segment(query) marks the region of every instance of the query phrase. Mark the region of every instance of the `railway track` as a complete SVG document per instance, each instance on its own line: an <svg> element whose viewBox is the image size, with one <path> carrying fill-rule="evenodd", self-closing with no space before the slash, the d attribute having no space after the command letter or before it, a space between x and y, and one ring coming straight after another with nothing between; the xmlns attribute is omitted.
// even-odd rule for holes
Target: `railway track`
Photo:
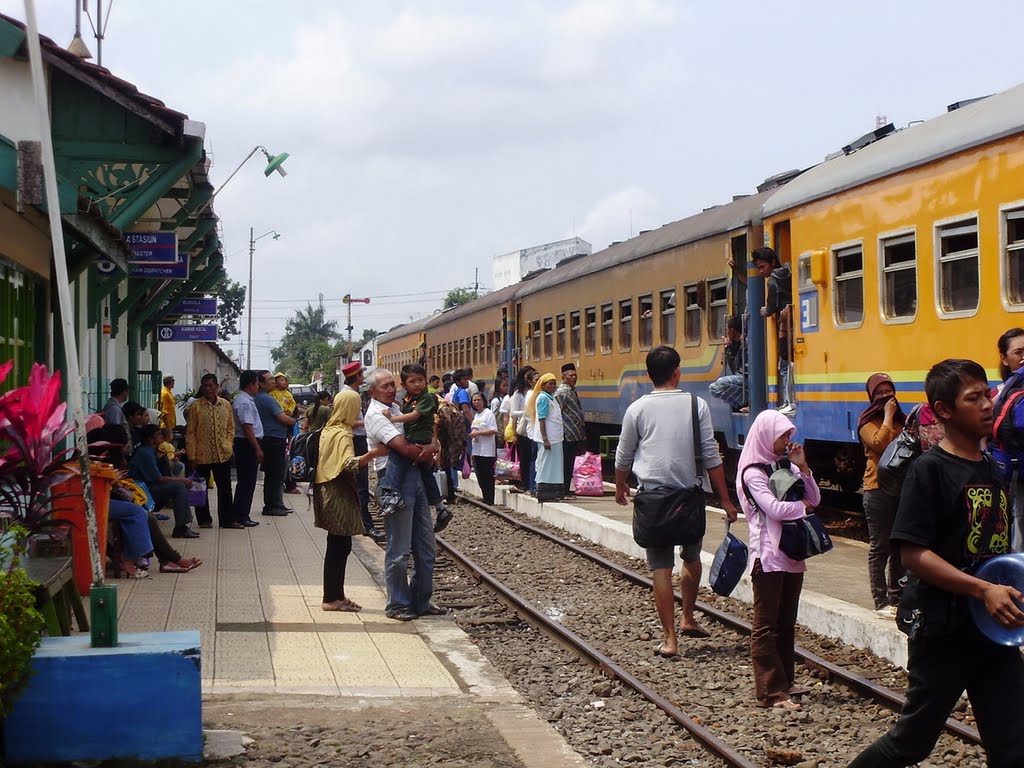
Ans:
<svg viewBox="0 0 1024 768"><path fill-rule="evenodd" d="M567 628L560 619L532 603L445 538L438 537L439 547L463 569L494 594L524 621L578 655L595 668L650 702L685 730L709 752L731 766L748 766L759 765L738 748L704 725L703 719L685 711L682 706L645 679L611 657L582 635ZM461 497L461 501L496 518L526 534L539 537L607 572L623 582L648 590L653 586L647 577L548 531L469 497ZM819 678L846 688L891 710L900 710L904 701L904 696L866 677L803 648L797 648L798 659L808 668L816 671ZM741 635L749 635L750 625L740 618L705 603L698 603L698 609L714 621ZM946 722L946 731L959 742L976 747L981 744L978 732L964 723L951 719Z"/></svg>

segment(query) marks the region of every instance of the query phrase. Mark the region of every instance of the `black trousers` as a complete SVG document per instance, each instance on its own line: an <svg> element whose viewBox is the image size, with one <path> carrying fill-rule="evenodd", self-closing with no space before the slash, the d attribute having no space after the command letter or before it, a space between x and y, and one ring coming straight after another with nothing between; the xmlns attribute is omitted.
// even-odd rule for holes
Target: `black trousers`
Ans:
<svg viewBox="0 0 1024 768"><path fill-rule="evenodd" d="M258 477L259 466L254 449L246 438L236 438L234 442L234 450L236 470L236 481L232 507L235 522L251 521L250 513Z"/></svg>
<svg viewBox="0 0 1024 768"><path fill-rule="evenodd" d="M328 534L323 573L323 603L329 603L345 599L345 578L347 563L352 547L352 536Z"/></svg>
<svg viewBox="0 0 1024 768"><path fill-rule="evenodd" d="M574 461L576 456L580 454L583 443L580 441L563 441L563 479L564 495L569 495L574 468Z"/></svg>
<svg viewBox="0 0 1024 768"><path fill-rule="evenodd" d="M373 520L370 513L369 504L370 495L369 490L369 464L359 469L357 475L357 494L359 499L361 516L365 531L371 530L374 526ZM366 435L355 435L353 438L355 453L358 458L368 452L368 443Z"/></svg>
<svg viewBox="0 0 1024 768"><path fill-rule="evenodd" d="M163 507L166 503L170 503L173 509L174 519L174 529L179 530L185 528L192 520L192 512L188 501L187 490L182 482L175 481L167 483L154 483L148 487L157 509Z"/></svg>
<svg viewBox="0 0 1024 768"><path fill-rule="evenodd" d="M217 506L218 522L221 528L234 523L233 504L231 482L231 460L220 463L212 464L201 464L196 466L196 472L201 479L207 480L212 473L217 493ZM212 516L208 505L195 508L195 514L198 524L212 523Z"/></svg>
<svg viewBox="0 0 1024 768"><path fill-rule="evenodd" d="M482 499L485 504L493 505L495 498L495 471L496 457L474 456L473 461L477 480L481 490ZM433 482L432 476L430 481Z"/></svg>
<svg viewBox="0 0 1024 768"><path fill-rule="evenodd" d="M850 764L850 768L902 768L926 760L934 747L944 724L963 692L967 692L987 756L989 768L1016 768L1024 765L1024 742L1019 731L1021 714L1024 710L1024 658L1018 648L996 645L980 634L971 620L966 618L954 635L931 637L920 636L909 641L908 686L905 705L895 726L865 750Z"/></svg>
<svg viewBox="0 0 1024 768"><path fill-rule="evenodd" d="M890 605L897 605L902 591L899 583L905 573L898 549L890 545L890 537L899 501L898 497L892 496L879 489L863 492L863 505L869 533L868 572L870 587L875 608L878 609Z"/></svg>
<svg viewBox="0 0 1024 768"><path fill-rule="evenodd" d="M520 485L524 490L530 491L530 481L533 474L533 467L535 459L535 446L532 440L527 436L518 436L516 444L519 456L521 476Z"/></svg>
<svg viewBox="0 0 1024 768"><path fill-rule="evenodd" d="M261 444L264 455L264 486L263 490L264 510L273 509L286 509L283 497L285 480L287 475L286 442L284 438L265 437L261 440Z"/></svg>

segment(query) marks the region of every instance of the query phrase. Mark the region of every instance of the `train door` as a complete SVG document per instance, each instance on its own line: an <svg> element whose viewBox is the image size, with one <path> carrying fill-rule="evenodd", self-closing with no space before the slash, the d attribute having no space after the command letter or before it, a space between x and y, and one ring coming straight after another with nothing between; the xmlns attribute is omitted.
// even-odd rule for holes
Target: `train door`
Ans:
<svg viewBox="0 0 1024 768"><path fill-rule="evenodd" d="M748 235L745 232L732 236L730 240L730 279L728 288L729 292L729 316L738 315L742 317L744 338L747 339L750 320L747 305L746 263L748 258ZM749 361L744 357L741 367L748 372L744 379L743 402L750 404L750 396ZM744 344L744 356L748 355L749 344Z"/></svg>
<svg viewBox="0 0 1024 768"><path fill-rule="evenodd" d="M787 403L795 406L797 402L796 389L797 370L794 364L795 318L794 308L791 302L784 310L777 319L776 357L777 363L778 402L780 406ZM782 265L790 265L791 270L795 271L791 250L790 222L785 220L774 224L773 240L777 257ZM795 275L791 275L790 295L793 295L793 284Z"/></svg>

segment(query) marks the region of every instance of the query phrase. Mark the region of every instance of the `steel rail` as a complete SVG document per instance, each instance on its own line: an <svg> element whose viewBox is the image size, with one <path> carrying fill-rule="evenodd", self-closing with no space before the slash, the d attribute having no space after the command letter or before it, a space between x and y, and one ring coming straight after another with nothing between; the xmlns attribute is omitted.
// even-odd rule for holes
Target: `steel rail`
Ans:
<svg viewBox="0 0 1024 768"><path fill-rule="evenodd" d="M837 680L854 690L893 709L901 710L907 700L904 695L876 683L841 666L829 661L798 645L795 648L795 655L804 665L828 674L830 680ZM523 530L539 536L595 563L635 585L653 590L653 582L646 577L543 529L520 520L499 509L459 493L459 498L498 517ZM698 600L696 608L719 623L747 635L751 633L751 625L741 619ZM980 734L976 729L952 718L947 718L944 728L947 732L974 745L982 745ZM681 597L677 591L674 595L678 601Z"/></svg>
<svg viewBox="0 0 1024 768"><path fill-rule="evenodd" d="M697 741L714 754L727 762L730 768L756 768L756 764L694 720L684 711L631 674L581 637L547 616L543 612L488 573L464 554L439 536L436 542L444 551L475 579L484 584L525 621L579 655L604 674L617 680L656 706L686 730Z"/></svg>

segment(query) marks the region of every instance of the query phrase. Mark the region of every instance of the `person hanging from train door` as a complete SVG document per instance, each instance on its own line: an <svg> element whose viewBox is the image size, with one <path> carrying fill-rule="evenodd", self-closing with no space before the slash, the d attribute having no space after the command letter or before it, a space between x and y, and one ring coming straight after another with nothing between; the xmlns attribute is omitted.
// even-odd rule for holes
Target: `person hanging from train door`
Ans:
<svg viewBox="0 0 1024 768"><path fill-rule="evenodd" d="M723 375L710 384L709 391L712 396L728 403L734 412L749 412L749 407L746 380L748 369L747 341L743 326L743 316L735 315L728 318L726 334L723 340Z"/></svg>
<svg viewBox="0 0 1024 768"><path fill-rule="evenodd" d="M776 322L777 339L779 399L780 403L779 412L790 418L796 414L795 399L793 395L792 367L789 332L792 298L792 275L790 265L781 263L773 248L765 246L753 250L752 259L759 275L766 280L766 303L761 309L762 318L774 317Z"/></svg>

